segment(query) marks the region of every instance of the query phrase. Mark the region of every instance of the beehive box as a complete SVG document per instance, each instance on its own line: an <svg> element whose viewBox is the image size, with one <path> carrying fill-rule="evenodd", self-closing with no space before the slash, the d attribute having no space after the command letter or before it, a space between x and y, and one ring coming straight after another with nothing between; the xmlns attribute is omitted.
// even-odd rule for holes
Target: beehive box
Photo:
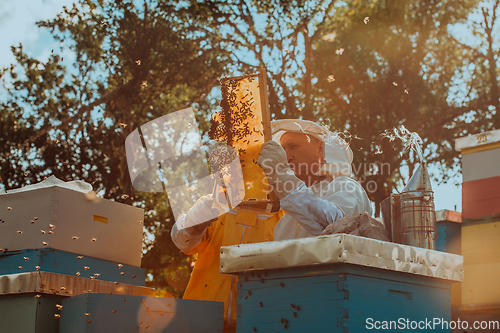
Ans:
<svg viewBox="0 0 500 333"><path fill-rule="evenodd" d="M436 212L437 231L436 250L449 253L462 254L461 249L462 221L462 215L460 212L445 210L441 210ZM451 295L452 317L459 317L459 309L462 302L461 296L462 282L452 282Z"/></svg>
<svg viewBox="0 0 500 333"><path fill-rule="evenodd" d="M498 189L500 185L500 169L498 166L500 163L500 130L487 132L456 139L455 146L456 150L460 152L462 156L462 173L463 177L462 192L462 206L464 223L481 220L485 221L493 219L497 221L500 220L500 193Z"/></svg>
<svg viewBox="0 0 500 333"><path fill-rule="evenodd" d="M461 241L462 215L460 212L445 210L436 211L437 236L436 243L436 250L444 252L457 254L461 254Z"/></svg>
<svg viewBox="0 0 500 333"><path fill-rule="evenodd" d="M59 319L54 315L60 315L60 310L55 306L61 304L63 297L55 295L43 295L36 297L34 296L38 294L24 294L20 295L4 295L0 296L0 332L5 333L55 333L59 332Z"/></svg>
<svg viewBox="0 0 500 333"><path fill-rule="evenodd" d="M462 230L462 254L464 257L465 276L462 285L462 306L464 310L477 311L480 309L490 311L494 309L496 313L496 318L500 318L500 282L499 278L500 270L500 218L497 222L481 223L464 223Z"/></svg>
<svg viewBox="0 0 500 333"><path fill-rule="evenodd" d="M33 293L59 295L68 297L78 295L89 292L148 296L156 296L156 290L151 288L122 283L98 280L85 277L80 277L60 274L40 271L30 272L0 275L0 295L19 295L25 293Z"/></svg>
<svg viewBox="0 0 500 333"><path fill-rule="evenodd" d="M61 312L57 305L62 305L64 300L83 293L98 292L117 295L123 297L131 294L136 295L155 296L155 289L120 283L94 280L86 278L39 271L23 273L0 275L0 332L5 333L59 333L59 316Z"/></svg>
<svg viewBox="0 0 500 333"><path fill-rule="evenodd" d="M60 333L59 326L61 312L64 301L72 296L90 292L103 292L121 297L134 297L128 294L152 296L156 295L154 289L118 283L103 281L97 281L84 278L44 272L33 272L5 275L0 275L0 333Z"/></svg>
<svg viewBox="0 0 500 333"><path fill-rule="evenodd" d="M462 286L462 298L461 317L472 321L477 319L476 315L484 315L481 320L498 319L500 315L500 281L497 277L500 273L500 210L500 167L500 129L456 139L454 148L462 154L462 172L463 176L462 193L462 207L463 211L462 230L462 254L464 258L465 277Z"/></svg>
<svg viewBox="0 0 500 333"><path fill-rule="evenodd" d="M14 251L28 249L50 248L139 267L141 263L143 228L143 210L139 208L100 198L90 194L86 194L58 186L43 188L14 193L0 194L0 249L7 251Z"/></svg>
<svg viewBox="0 0 500 333"><path fill-rule="evenodd" d="M148 332L152 333L169 332L188 332L217 333L223 331L223 324L224 302L217 302L150 297L116 295L102 294L85 294L63 300L63 307L61 312L60 333L85 333L118 332L122 333L133 332Z"/></svg>
<svg viewBox="0 0 500 333"><path fill-rule="evenodd" d="M393 321L399 324L400 317L416 323L431 318L451 319L450 290L452 281L460 281L463 276L462 256L348 235L332 235L277 242L234 246L221 248L221 272L238 274L237 332L360 332L375 327L375 320L380 323ZM411 331L411 327L406 328L398 326L384 331L391 332ZM436 326L434 331L451 332Z"/></svg>
<svg viewBox="0 0 500 333"><path fill-rule="evenodd" d="M73 276L77 276L89 278L92 277L96 280L101 280L141 286L145 286L145 269L134 266L119 264L109 261L104 260L53 249L28 249L18 251L0 252L0 275L13 274L38 271L55 273Z"/></svg>

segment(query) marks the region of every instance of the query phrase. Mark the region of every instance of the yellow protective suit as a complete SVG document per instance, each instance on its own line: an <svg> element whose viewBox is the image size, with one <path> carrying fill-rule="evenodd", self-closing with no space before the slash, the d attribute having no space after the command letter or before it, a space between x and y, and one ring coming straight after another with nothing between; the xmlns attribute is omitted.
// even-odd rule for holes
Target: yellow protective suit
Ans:
<svg viewBox="0 0 500 333"><path fill-rule="evenodd" d="M234 332L236 323L237 279L236 275L220 274L220 247L241 244L274 241L274 229L280 218L284 215L284 211L268 214L258 214L236 209L230 209L207 228L199 244L194 248L184 252L189 255L198 254L196 262L183 298L190 299L217 301L224 302L224 332ZM172 233L174 242L180 249L186 243L184 238L177 230Z"/></svg>

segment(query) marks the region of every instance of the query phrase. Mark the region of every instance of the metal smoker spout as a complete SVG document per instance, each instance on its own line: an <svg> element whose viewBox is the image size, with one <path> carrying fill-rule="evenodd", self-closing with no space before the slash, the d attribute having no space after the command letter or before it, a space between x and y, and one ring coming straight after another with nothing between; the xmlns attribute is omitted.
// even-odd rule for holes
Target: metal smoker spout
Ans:
<svg viewBox="0 0 500 333"><path fill-rule="evenodd" d="M432 189L427 169L427 165L425 162L421 162L410 179L406 186L403 188L402 192L415 191L419 190L420 191L432 191Z"/></svg>
<svg viewBox="0 0 500 333"><path fill-rule="evenodd" d="M399 230L403 244L425 248L434 250L437 233L435 211L433 193L427 169L427 163L421 162L400 195L400 226Z"/></svg>

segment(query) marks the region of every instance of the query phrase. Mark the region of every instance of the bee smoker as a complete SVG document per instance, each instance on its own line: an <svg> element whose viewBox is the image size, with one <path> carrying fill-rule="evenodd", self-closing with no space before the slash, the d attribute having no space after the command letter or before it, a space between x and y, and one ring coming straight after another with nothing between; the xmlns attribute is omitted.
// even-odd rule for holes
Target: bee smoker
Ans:
<svg viewBox="0 0 500 333"><path fill-rule="evenodd" d="M382 211L383 215L391 223L386 223L386 227L389 229L393 242L434 250L437 233L435 210L433 193L427 169L427 163L421 162L405 187L400 194L391 194L391 196L382 202Z"/></svg>

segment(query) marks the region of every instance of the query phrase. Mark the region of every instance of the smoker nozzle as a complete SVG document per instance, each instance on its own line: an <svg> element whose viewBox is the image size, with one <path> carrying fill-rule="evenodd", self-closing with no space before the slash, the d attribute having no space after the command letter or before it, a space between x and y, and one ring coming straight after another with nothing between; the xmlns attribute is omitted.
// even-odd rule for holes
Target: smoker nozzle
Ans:
<svg viewBox="0 0 500 333"><path fill-rule="evenodd" d="M421 162L418 166L416 170L402 191L402 192L415 191L421 190L422 191L432 191L432 189L428 173L427 164L426 162Z"/></svg>

